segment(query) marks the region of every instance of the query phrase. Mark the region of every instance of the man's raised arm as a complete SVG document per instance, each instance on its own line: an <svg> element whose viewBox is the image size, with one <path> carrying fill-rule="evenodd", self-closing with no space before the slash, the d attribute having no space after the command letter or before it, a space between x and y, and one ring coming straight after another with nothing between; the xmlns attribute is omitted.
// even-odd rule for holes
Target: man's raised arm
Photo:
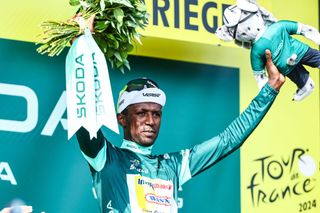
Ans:
<svg viewBox="0 0 320 213"><path fill-rule="evenodd" d="M195 146L189 150L184 150L184 153L181 168L179 176L180 184L181 185L194 176L210 167L240 147L259 124L270 108L276 97L279 90L285 81L285 77L280 73L272 61L270 50L266 50L266 66L269 78L268 82L262 89L240 116L237 117L225 130L215 137Z"/></svg>

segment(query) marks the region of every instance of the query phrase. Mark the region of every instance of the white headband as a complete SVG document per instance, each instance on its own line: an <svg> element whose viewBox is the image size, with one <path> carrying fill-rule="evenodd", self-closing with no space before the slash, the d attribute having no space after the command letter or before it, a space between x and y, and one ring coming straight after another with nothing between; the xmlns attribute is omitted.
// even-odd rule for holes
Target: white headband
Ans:
<svg viewBox="0 0 320 213"><path fill-rule="evenodd" d="M124 91L122 94L120 93L117 105L117 109L118 113L120 113L126 108L130 105L133 104L146 102L150 102L159 104L164 107L166 101L166 97L164 92L161 89L157 88L146 88L138 91L136 90L130 92Z"/></svg>

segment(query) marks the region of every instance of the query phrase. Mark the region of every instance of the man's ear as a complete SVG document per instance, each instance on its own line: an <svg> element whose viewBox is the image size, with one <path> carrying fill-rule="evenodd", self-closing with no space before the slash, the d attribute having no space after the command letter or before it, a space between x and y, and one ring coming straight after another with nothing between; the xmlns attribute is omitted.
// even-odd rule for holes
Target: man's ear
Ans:
<svg viewBox="0 0 320 213"><path fill-rule="evenodd" d="M232 41L234 40L232 36L229 33L226 26L224 25L221 26L217 29L215 33L217 37L224 41Z"/></svg>
<svg viewBox="0 0 320 213"><path fill-rule="evenodd" d="M127 126L127 120L126 115L119 113L118 112L117 117L118 121L120 125L124 128Z"/></svg>

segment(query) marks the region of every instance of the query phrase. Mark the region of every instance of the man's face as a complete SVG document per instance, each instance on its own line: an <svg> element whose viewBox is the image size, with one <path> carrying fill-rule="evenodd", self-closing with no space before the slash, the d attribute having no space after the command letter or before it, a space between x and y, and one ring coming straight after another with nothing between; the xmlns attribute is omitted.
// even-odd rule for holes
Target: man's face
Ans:
<svg viewBox="0 0 320 213"><path fill-rule="evenodd" d="M122 126L124 130L124 138L135 142L143 146L148 146L153 145L158 135L161 121L162 111L162 106L156 103L152 103L146 102L148 103L139 103L128 106L126 114L119 114L118 117L119 122Z"/></svg>

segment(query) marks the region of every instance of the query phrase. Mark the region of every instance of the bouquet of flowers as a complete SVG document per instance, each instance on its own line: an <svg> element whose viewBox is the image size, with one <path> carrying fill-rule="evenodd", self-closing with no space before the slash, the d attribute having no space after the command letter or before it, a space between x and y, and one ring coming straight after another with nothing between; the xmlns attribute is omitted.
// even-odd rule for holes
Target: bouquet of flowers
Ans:
<svg viewBox="0 0 320 213"><path fill-rule="evenodd" d="M48 21L44 22L40 25L43 31L40 42L42 45L36 50L42 54L47 54L51 56L59 55L67 45L68 47L71 41L75 38L83 34L86 27L92 28L91 30L94 38L99 47L109 61L112 67L114 67L124 72L125 67L130 68L127 58L128 54L133 48L133 42L135 38L140 43L140 35L137 31L138 28L144 29L148 22L148 15L143 0L69 0L70 5L79 7L77 14L71 19L65 22L57 21ZM89 20L93 21L93 26ZM92 26L88 26L90 23Z"/></svg>

